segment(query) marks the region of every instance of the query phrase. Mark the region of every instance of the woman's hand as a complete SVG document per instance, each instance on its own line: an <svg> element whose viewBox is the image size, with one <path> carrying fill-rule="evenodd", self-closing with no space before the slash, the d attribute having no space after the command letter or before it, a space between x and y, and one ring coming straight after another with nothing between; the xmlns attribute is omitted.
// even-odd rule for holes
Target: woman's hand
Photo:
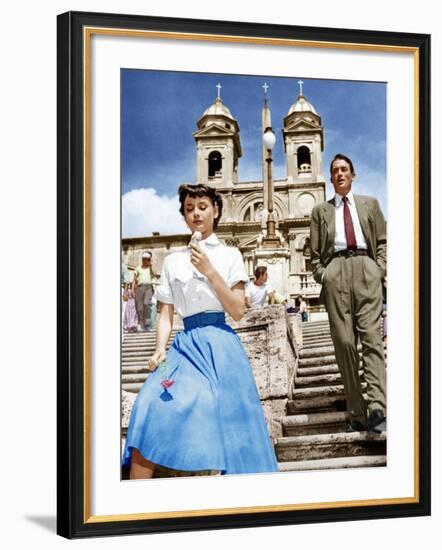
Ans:
<svg viewBox="0 0 442 550"><path fill-rule="evenodd" d="M196 245L192 244L191 247L191 254L190 261L196 268L199 272L208 277L215 270L209 259L207 255L201 248Z"/></svg>
<svg viewBox="0 0 442 550"><path fill-rule="evenodd" d="M158 366L166 359L166 351L162 349L160 350L156 350L154 354L149 358L148 363L148 370L151 372L155 371Z"/></svg>

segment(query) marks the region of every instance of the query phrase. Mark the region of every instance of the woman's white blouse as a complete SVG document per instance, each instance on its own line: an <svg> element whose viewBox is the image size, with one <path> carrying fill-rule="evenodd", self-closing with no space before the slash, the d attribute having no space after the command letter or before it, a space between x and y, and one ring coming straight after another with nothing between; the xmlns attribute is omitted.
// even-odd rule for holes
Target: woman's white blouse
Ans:
<svg viewBox="0 0 442 550"><path fill-rule="evenodd" d="M174 304L175 310L184 318L205 311L225 311L206 276L200 273L190 262L190 247L183 250L172 253L165 258L162 269L160 285L155 289L155 296L158 301L169 304ZM216 235L212 233L208 238L199 242L199 246L204 250L216 270L231 288L240 281L247 283L249 279L245 271L242 257L239 249L221 244Z"/></svg>

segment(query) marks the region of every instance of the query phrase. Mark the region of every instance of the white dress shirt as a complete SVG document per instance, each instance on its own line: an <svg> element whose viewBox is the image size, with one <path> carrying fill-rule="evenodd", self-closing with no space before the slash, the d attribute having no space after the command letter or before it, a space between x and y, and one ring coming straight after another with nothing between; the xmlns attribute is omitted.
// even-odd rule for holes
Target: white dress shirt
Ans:
<svg viewBox="0 0 442 550"><path fill-rule="evenodd" d="M161 302L174 305L175 309L183 318L206 311L224 311L223 307L206 276L200 273L190 262L190 247L170 254L165 258L162 269L160 285L155 289L155 297ZM241 281L247 283L249 279L245 271L241 252L236 248L221 244L213 232L207 239L199 241L199 245L208 256L212 264L226 282L230 288Z"/></svg>
<svg viewBox="0 0 442 550"><path fill-rule="evenodd" d="M257 285L253 282L250 282L245 291L245 296L250 298L253 307L259 308L265 306L266 302L267 296L273 292L273 289L270 283L265 283L261 285Z"/></svg>
<svg viewBox="0 0 442 550"><path fill-rule="evenodd" d="M344 217L344 204L342 200L342 196L337 193L335 195L335 246L334 251L336 252L347 249L347 244L345 232ZM348 204L352 219L358 249L367 249L367 245L362 231L352 191L347 194L348 200Z"/></svg>

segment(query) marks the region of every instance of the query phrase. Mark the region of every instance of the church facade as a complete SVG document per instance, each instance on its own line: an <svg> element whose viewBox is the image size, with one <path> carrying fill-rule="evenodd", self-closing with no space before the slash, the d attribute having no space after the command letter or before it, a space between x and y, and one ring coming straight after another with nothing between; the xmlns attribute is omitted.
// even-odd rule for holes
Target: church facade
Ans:
<svg viewBox="0 0 442 550"><path fill-rule="evenodd" d="M282 136L286 162L286 178L273 180L273 212L276 223L276 232L279 243L272 248L263 247L263 238L266 234L268 198L267 151L262 147L262 179L258 181L241 181L239 177L242 152L239 123L219 95L197 122L197 128L193 135L196 147L196 183L204 183L216 188L223 198L223 214L217 229L217 237L226 244L237 246L242 253L247 271L252 281L254 269L259 265L267 265L270 280L280 296L290 301L301 294L311 309L319 307L318 301L320 286L315 283L311 274L309 236L311 211L315 204L325 201L325 182L322 166L322 155L324 148L324 131L321 118L313 106L301 92L283 120ZM154 272L160 273L164 258L167 254L188 245L190 235L153 235L122 239L123 262L130 271L140 264L142 251L148 250L152 253ZM271 126L271 111L266 99L262 111L262 131Z"/></svg>

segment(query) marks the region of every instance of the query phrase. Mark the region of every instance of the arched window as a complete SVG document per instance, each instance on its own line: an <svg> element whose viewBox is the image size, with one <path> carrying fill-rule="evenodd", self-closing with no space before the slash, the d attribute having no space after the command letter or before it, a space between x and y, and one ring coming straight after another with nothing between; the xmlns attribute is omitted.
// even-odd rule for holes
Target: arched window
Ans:
<svg viewBox="0 0 442 550"><path fill-rule="evenodd" d="M209 155L208 159L209 165L209 177L215 177L216 173L221 171L222 165L222 160L221 153L218 151L212 151Z"/></svg>
<svg viewBox="0 0 442 550"><path fill-rule="evenodd" d="M297 155L298 173L306 173L311 172L311 154L309 148L305 146L300 146L297 151Z"/></svg>

